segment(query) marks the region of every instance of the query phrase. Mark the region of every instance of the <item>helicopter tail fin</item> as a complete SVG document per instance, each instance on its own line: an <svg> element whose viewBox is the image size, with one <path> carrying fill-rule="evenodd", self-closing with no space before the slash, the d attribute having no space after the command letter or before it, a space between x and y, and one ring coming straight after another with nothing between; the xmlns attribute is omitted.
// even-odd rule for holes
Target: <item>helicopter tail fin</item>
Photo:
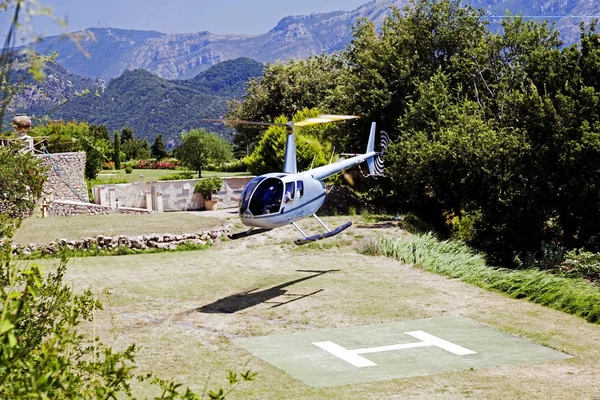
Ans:
<svg viewBox="0 0 600 400"><path fill-rule="evenodd" d="M296 152L295 138L293 132L289 132L287 136L286 143L285 155L283 172L293 174L297 173Z"/></svg>
<svg viewBox="0 0 600 400"><path fill-rule="evenodd" d="M383 175L384 171L383 156L385 150L389 144L389 135L383 129L380 133L380 151L373 157L368 159L367 162L369 170L369 174L373 176L379 176ZM375 130L375 123L372 123L369 139L367 150L367 153L374 152Z"/></svg>
<svg viewBox="0 0 600 400"><path fill-rule="evenodd" d="M376 123L372 122L369 136L367 149L366 152L367 154L373 152L374 152L375 135L376 131ZM373 157L367 159L367 163L369 170L369 174L372 175L375 173L375 161Z"/></svg>

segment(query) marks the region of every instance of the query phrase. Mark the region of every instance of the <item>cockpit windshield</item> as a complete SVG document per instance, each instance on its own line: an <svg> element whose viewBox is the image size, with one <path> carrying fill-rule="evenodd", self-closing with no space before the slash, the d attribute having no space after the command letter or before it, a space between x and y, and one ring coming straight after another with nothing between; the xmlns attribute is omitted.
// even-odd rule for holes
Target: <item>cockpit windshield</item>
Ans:
<svg viewBox="0 0 600 400"><path fill-rule="evenodd" d="M258 184L258 186L250 198L249 209L252 214L256 216L261 215L277 213L279 212L282 204L284 186L281 179L273 177L274 178L267 178Z"/></svg>
<svg viewBox="0 0 600 400"><path fill-rule="evenodd" d="M242 212L248 208L248 205L250 201L251 196L254 190L259 183L265 179L265 177L260 176L253 179L249 182L248 183L245 188L240 199L240 208Z"/></svg>

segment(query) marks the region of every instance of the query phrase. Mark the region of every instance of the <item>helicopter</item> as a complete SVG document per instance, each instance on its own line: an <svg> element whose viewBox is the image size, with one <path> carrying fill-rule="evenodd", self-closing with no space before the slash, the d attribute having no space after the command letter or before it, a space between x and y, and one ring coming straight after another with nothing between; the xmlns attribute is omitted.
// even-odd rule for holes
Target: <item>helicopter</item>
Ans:
<svg viewBox="0 0 600 400"><path fill-rule="evenodd" d="M286 141L283 171L264 174L249 181L241 194L238 211L241 222L251 229L247 231L229 235L232 240L268 231L275 228L292 225L303 237L295 241L297 245L305 244L337 235L352 225L351 220L332 230L315 214L324 202L327 193L324 179L366 161L369 171L369 176L383 176L383 153L390 141L386 131L381 131L380 152L375 151L376 122L372 122L367 147L365 154L341 154L351 157L301 172L297 171L294 128L316 124L354 119L360 117L351 115L320 115L299 122L282 124L278 124L243 121L227 121L231 123L244 123L283 126L290 128ZM308 236L296 223L297 221L310 216L314 217L326 232Z"/></svg>

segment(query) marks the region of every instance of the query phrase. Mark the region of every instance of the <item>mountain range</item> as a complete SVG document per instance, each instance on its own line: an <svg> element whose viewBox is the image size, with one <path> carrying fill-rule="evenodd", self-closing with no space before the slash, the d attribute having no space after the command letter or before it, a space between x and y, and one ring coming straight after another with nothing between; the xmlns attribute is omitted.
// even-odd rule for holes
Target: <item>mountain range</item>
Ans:
<svg viewBox="0 0 600 400"><path fill-rule="evenodd" d="M131 125L138 137L144 137L151 141L160 132L168 139L174 139L182 131L198 125L200 119L219 117L225 112L227 99L242 98L244 85L249 78L261 75L262 63L283 60L304 58L321 53L330 53L344 49L351 42L353 25L361 18L369 19L379 28L392 7L403 9L409 0L376 0L367 3L354 10L285 17L269 32L258 35L223 35L206 32L182 34L166 34L154 31L127 30L115 28L92 28L66 36L50 36L36 44L36 50L42 53L58 52L55 62L47 67L45 82L31 82L31 87L16 98L9 111L53 118L85 120L98 124L105 124L112 130ZM532 0L525 2L510 0L464 0L469 4L484 11L488 17L491 28L497 27L498 20L508 11L526 16L552 16L566 44L575 42L579 34L579 19L573 16L600 15L600 2L592 0ZM227 137L230 132L223 129L222 134Z"/></svg>
<svg viewBox="0 0 600 400"><path fill-rule="evenodd" d="M227 101L242 98L248 79L262 75L263 64L247 58L239 58L217 64L202 72L192 79L186 80L168 80L142 69L126 71L120 76L111 80L107 86L91 79L74 75L58 64L52 63L47 65L45 80L41 83L29 78L27 82L27 89L18 95L14 100L10 110L14 113L23 112L35 118L42 117L57 120L74 120L106 125L110 131L119 130L123 127L132 127L137 137L153 141L158 134L162 134L166 141L177 140L180 133L190 129L208 125L201 119L221 117L227 110ZM231 139L232 130L222 126L211 126L211 131L216 131L226 138Z"/></svg>
<svg viewBox="0 0 600 400"><path fill-rule="evenodd" d="M204 32L181 34L166 34L153 31L141 31L110 28L91 28L73 35L79 39L77 44L67 37L50 36L38 45L38 50L46 53L53 51L58 53L57 62L73 73L94 79L99 78L106 80L119 76L126 70L144 69L166 79L190 79L210 66L220 62L241 57L247 57L264 63L295 58L304 58L324 52L329 53L344 49L351 41L353 25L361 18L365 18L380 26L392 6L402 10L409 0L376 0L367 3L354 10L285 17L269 32L257 35L226 35ZM551 22L555 22L567 44L577 41L579 33L579 20L573 16L600 15L600 2L592 0L533 0L518 2L511 0L465 0L464 2L485 11L492 26L508 11L514 14L521 13L525 16L549 17ZM86 54L82 53L81 48L85 48Z"/></svg>

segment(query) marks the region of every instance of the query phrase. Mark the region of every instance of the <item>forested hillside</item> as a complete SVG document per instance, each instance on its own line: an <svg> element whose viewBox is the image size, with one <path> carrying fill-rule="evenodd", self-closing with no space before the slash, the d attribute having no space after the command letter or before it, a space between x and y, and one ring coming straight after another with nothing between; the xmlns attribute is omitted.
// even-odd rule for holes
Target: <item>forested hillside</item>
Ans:
<svg viewBox="0 0 600 400"><path fill-rule="evenodd" d="M234 105L228 116L235 118L268 121L279 115L291 117L303 107L316 108L323 112L362 115L362 119L333 131L331 139L336 148L351 151L363 149L371 120L390 134L392 142L385 155L387 180L377 180L371 190L372 202L390 210L410 212L450 235L462 239L487 252L496 262L513 267L544 259L547 266L569 249L600 250L600 88L600 39L596 23L583 25L580 43L569 47L562 46L557 31L549 25L517 17L503 20L498 34L487 31L485 14L455 0L433 1L415 1L406 13L395 12L385 20L379 32L371 22L361 22L349 49L339 54L268 66L261 80L253 80L243 101ZM243 148L257 144L262 138L255 130L245 130L234 139Z"/></svg>
<svg viewBox="0 0 600 400"><path fill-rule="evenodd" d="M57 107L57 103L36 104L36 108L27 108L19 110L38 117L45 117L49 110L56 109L47 117L54 119L86 121L98 125L105 124L111 132L126 126L133 128L138 138L145 138L151 143L158 134L162 134L166 141L178 139L178 133L207 125L200 120L204 118L218 118L227 111L227 101L242 97L245 85L249 78L258 76L262 73L263 65L252 60L243 58L226 62L217 65L188 81L170 81L143 70L126 71L123 75L110 81L105 89L94 85L88 80L84 81L91 87L87 93L78 95L71 95L66 103ZM230 139L231 131L221 126L221 134ZM43 84L53 77L49 74Z"/></svg>

